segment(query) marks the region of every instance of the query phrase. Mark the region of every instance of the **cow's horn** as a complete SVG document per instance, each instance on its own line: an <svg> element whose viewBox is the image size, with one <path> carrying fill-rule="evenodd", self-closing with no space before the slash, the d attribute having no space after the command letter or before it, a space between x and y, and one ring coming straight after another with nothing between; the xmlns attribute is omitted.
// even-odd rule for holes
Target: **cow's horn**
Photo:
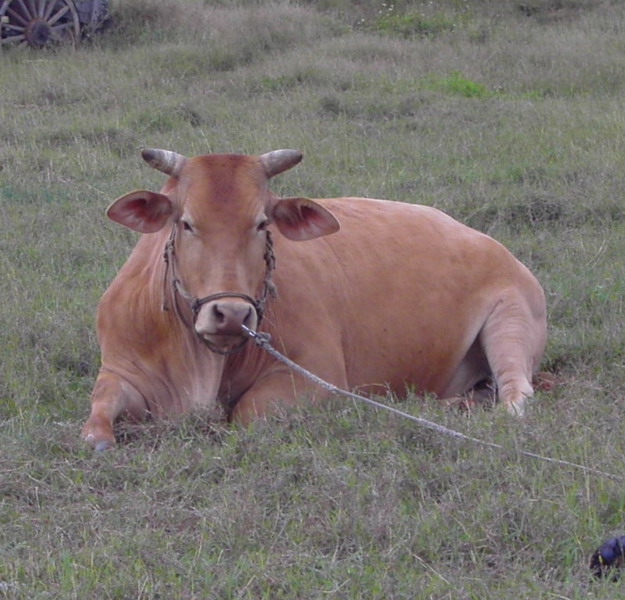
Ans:
<svg viewBox="0 0 625 600"><path fill-rule="evenodd" d="M178 176L186 160L184 156L168 150L148 148L144 148L141 152L142 158L152 167L164 173L174 177Z"/></svg>
<svg viewBox="0 0 625 600"><path fill-rule="evenodd" d="M261 155L260 160L264 168L267 177L270 178L297 165L303 159L303 154L297 150L289 149L282 149L269 152Z"/></svg>

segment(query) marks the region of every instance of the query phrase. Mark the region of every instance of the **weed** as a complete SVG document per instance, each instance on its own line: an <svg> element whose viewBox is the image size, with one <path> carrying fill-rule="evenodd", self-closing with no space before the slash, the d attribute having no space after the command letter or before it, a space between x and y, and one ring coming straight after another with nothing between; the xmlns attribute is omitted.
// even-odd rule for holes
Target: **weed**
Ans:
<svg viewBox="0 0 625 600"><path fill-rule="evenodd" d="M398 35L405 38L422 37L434 37L443 33L452 32L456 28L456 24L455 20L442 13L435 14L431 16L426 16L420 13L412 12L405 14L395 14L392 12L380 15L369 27L370 30L387 35Z"/></svg>
<svg viewBox="0 0 625 600"><path fill-rule="evenodd" d="M466 78L459 72L453 71L445 76L440 76L432 75L426 78L424 83L424 87L431 89L462 96L469 98L481 98L489 96L490 92L485 85Z"/></svg>

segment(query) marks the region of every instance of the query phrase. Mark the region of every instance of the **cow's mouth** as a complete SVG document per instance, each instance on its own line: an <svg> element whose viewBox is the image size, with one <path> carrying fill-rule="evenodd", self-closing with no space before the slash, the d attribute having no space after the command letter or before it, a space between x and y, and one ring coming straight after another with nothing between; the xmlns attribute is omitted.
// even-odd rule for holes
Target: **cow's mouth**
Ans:
<svg viewBox="0 0 625 600"><path fill-rule="evenodd" d="M247 337L242 332L239 334L230 335L228 334L210 334L201 336L203 340L216 347L223 349L228 349L234 346L239 344L241 340Z"/></svg>
<svg viewBox="0 0 625 600"><path fill-rule="evenodd" d="M225 355L233 353L243 348L249 339L247 335L242 334L236 335L224 335L210 334L208 335L198 335L198 336L206 347L216 354Z"/></svg>
<svg viewBox="0 0 625 600"><path fill-rule="evenodd" d="M259 320L255 306L248 301L243 301L239 298L220 297L203 305L196 315L194 326L195 332L210 349L218 353L230 353L242 347L249 339L242 328L244 326L253 330L257 328Z"/></svg>

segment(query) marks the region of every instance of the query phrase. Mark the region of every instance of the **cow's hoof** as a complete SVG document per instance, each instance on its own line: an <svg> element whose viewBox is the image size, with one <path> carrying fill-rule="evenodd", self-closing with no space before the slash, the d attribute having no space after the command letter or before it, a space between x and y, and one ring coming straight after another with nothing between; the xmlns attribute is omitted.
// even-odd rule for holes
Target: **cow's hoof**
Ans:
<svg viewBox="0 0 625 600"><path fill-rule="evenodd" d="M525 416L525 399L518 402L508 402L504 404L505 407L508 413L509 414L515 417L521 418Z"/></svg>
<svg viewBox="0 0 625 600"><path fill-rule="evenodd" d="M95 452L101 452L109 449L113 447L115 443L108 440L101 440L94 445L93 448Z"/></svg>
<svg viewBox="0 0 625 600"><path fill-rule="evenodd" d="M115 440L107 437L98 439L96 435L92 433L83 436L84 441L96 452L101 452L107 450L115 446Z"/></svg>

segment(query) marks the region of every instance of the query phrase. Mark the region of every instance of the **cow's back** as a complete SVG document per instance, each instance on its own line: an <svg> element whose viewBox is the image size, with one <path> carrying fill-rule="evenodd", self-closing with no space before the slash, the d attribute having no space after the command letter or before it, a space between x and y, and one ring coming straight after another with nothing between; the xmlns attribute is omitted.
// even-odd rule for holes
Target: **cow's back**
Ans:
<svg viewBox="0 0 625 600"><path fill-rule="evenodd" d="M403 393L407 383L440 394L446 389L450 376L475 340L486 318L508 287L522 287L539 305L543 292L531 273L500 244L491 238L463 225L433 208L381 200L340 198L318 200L340 220L341 228L337 234L305 242L295 242L279 239L276 245L277 267L275 278L279 295L272 314L282 344L292 357L309 354L309 345L318 345L319 362L323 363L323 354L344 359L347 383L351 387L365 386L370 389L387 387Z"/></svg>

